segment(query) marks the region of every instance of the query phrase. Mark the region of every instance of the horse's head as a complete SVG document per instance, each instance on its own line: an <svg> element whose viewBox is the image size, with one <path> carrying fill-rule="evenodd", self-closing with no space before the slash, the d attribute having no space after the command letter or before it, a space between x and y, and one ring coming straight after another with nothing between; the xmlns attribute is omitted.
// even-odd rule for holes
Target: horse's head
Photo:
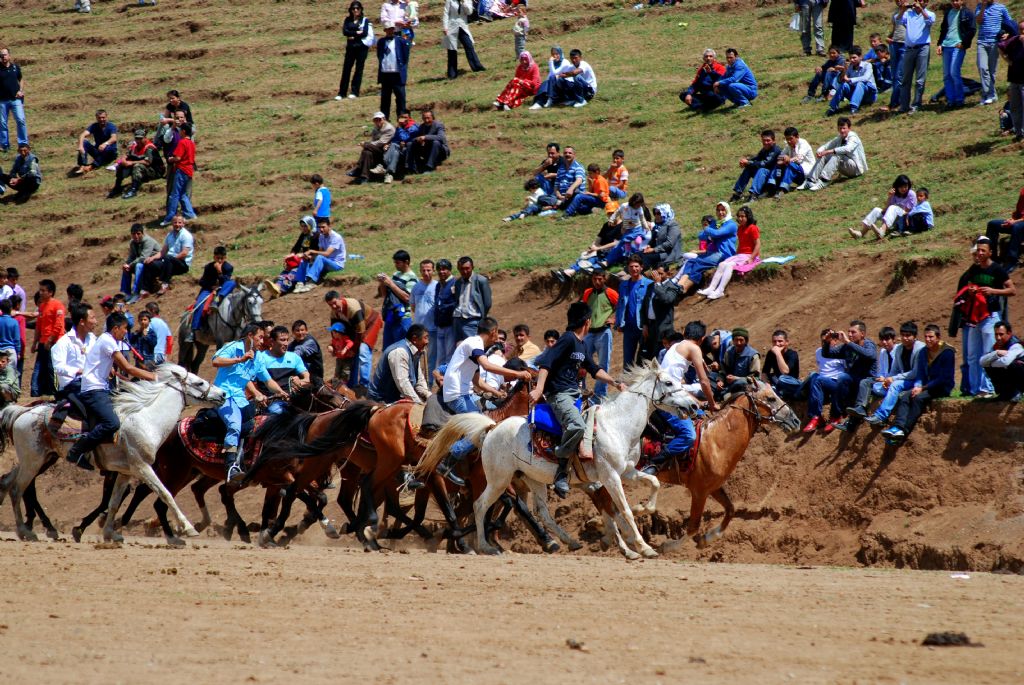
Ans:
<svg viewBox="0 0 1024 685"><path fill-rule="evenodd" d="M262 320L262 306L264 301L260 291L264 287L261 283L260 287L246 288L242 287L244 294L243 309L243 321L250 322Z"/></svg>
<svg viewBox="0 0 1024 685"><path fill-rule="evenodd" d="M157 380L172 386L180 390L186 405L220 406L226 399L223 391L197 375L190 373L181 366L166 363L157 367Z"/></svg>
<svg viewBox="0 0 1024 685"><path fill-rule="evenodd" d="M755 405L754 409L763 421L780 425L786 432L791 433L799 429L801 424L799 417L775 392L769 384L751 377L748 387L748 393L753 399Z"/></svg>
<svg viewBox="0 0 1024 685"><path fill-rule="evenodd" d="M652 398L657 405L671 412L673 411L682 416L691 417L701 413L701 406L699 400L686 390L683 383L665 371L658 370Z"/></svg>

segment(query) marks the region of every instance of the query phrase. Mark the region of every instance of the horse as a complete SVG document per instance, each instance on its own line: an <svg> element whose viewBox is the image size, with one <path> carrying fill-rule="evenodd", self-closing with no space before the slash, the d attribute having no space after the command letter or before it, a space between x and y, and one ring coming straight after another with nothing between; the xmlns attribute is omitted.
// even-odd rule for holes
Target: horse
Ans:
<svg viewBox="0 0 1024 685"><path fill-rule="evenodd" d="M587 483L599 481L606 487L631 534L630 539L639 549L639 555L633 552L626 557L656 557L657 553L640 536L622 486L622 478L645 481L650 487L652 502L658 489L658 480L636 470L641 434L656 405L690 414L699 410L699 403L680 383L664 372L652 360L628 372L629 387L612 400L602 403L594 415L594 459L580 464ZM487 485L474 502L478 552L492 554L499 552L486 541L485 515L519 472L533 493L535 505L544 522L550 525L555 522L546 508L545 485L555 482L556 463L534 456L530 424L525 417L512 417L498 424L479 413L454 416L430 444L416 469L418 475L431 473L459 438L465 437L480 449Z"/></svg>
<svg viewBox="0 0 1024 685"><path fill-rule="evenodd" d="M224 299L219 306L211 308L204 324L199 330L191 331L192 311L186 310L182 315L178 329L179 352L178 363L193 373L197 373L207 353L208 348L212 346L218 349L227 343L239 338L242 330L247 324L261 320L263 300L261 293L263 285L251 288L238 284Z"/></svg>
<svg viewBox="0 0 1024 685"><path fill-rule="evenodd" d="M108 541L122 539L114 530L116 514L132 477L137 478L154 490L173 512L178 523L187 536L199 535L152 469L158 448L172 432L184 407L189 405L218 406L225 400L224 393L205 380L176 365L164 364L156 368L157 380L122 384L113 397L114 410L121 421L121 427L113 442L99 446L93 454L98 469L119 473L110 498L103 538ZM36 476L50 462L66 455L69 443L52 436L47 426L53 405L39 405L34 407L10 406L0 410L0 452L4 449L8 440L12 440L18 459L18 467L8 482L0 482L0 503L6 494L11 494L19 539L27 540L38 539L23 521L21 499Z"/></svg>

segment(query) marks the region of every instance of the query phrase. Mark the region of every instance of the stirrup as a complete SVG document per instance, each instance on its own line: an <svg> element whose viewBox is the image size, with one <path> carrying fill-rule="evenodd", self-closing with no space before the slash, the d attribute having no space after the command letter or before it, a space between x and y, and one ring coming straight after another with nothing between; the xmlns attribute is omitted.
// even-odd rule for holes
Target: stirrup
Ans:
<svg viewBox="0 0 1024 685"><path fill-rule="evenodd" d="M454 470L454 466L451 462L451 457L448 457L440 463L437 468L437 472L439 473L455 486L464 487L466 484L465 480L456 474Z"/></svg>

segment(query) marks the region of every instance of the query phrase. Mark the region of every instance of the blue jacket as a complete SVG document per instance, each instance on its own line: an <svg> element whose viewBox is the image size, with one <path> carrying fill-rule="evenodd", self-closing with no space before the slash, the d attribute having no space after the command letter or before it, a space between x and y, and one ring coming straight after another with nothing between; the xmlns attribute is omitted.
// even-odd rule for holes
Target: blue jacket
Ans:
<svg viewBox="0 0 1024 685"><path fill-rule="evenodd" d="M410 52L410 42L396 33L394 37L394 45L396 46L397 62L401 85L406 85L407 79L407 70ZM377 82L382 83L382 72L380 68L380 63L383 58L386 42L386 38L382 36L377 43L378 71L378 77Z"/></svg>
<svg viewBox="0 0 1024 685"><path fill-rule="evenodd" d="M847 342L837 346L823 348L822 352L824 358L844 359L847 373L856 381L869 377L878 376L878 347L872 340L865 338L862 345L858 345L852 342Z"/></svg>
<svg viewBox="0 0 1024 685"><path fill-rule="evenodd" d="M637 282L627 279L620 282L618 290L619 300L616 310L616 327L623 328L628 324L637 329L641 329L643 325L644 314L642 305L645 299L648 289L653 285L653 281L645 277L641 276Z"/></svg>
<svg viewBox="0 0 1024 685"><path fill-rule="evenodd" d="M743 84L753 89L753 93L756 97L758 90L758 84L752 72L742 59L737 58L732 64L728 66L724 77L718 81L720 87L735 83Z"/></svg>
<svg viewBox="0 0 1024 685"><path fill-rule="evenodd" d="M955 386L955 350L950 346L942 342L942 349L933 361L929 362L927 349L918 356L914 382L915 387L922 386L931 397L941 397L948 396Z"/></svg>
<svg viewBox="0 0 1024 685"><path fill-rule="evenodd" d="M737 247L737 232L738 228L737 224L734 220L730 219L722 223L720 227L709 227L701 231L698 235L698 240L711 241L707 249L708 255L717 252L722 253L724 257L730 257L735 255Z"/></svg>

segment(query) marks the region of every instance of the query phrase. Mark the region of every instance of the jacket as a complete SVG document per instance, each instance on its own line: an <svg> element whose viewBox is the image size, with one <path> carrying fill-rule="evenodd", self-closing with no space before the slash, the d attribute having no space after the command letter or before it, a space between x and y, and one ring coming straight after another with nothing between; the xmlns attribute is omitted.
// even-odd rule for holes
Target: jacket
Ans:
<svg viewBox="0 0 1024 685"><path fill-rule="evenodd" d="M395 126L385 120L380 128L374 127L371 132L371 140L363 145L379 149L383 149L385 145L389 144L393 138L396 132Z"/></svg>
<svg viewBox="0 0 1024 685"><path fill-rule="evenodd" d="M627 279L620 282L618 290L619 298L616 309L616 328L624 328L628 324L637 329L641 329L644 324L644 309L643 305L649 288L653 285L653 281L645 277L641 276L637 282ZM634 309L628 313L627 309ZM627 322L627 313L630 317Z"/></svg>
<svg viewBox="0 0 1024 685"><path fill-rule="evenodd" d="M960 11L958 24L961 43L961 49L966 50L970 48L977 30L974 12L963 6ZM949 17L953 10L952 8L947 8L944 13L943 19L940 28L938 43L940 46L946 37L949 30Z"/></svg>
<svg viewBox="0 0 1024 685"><path fill-rule="evenodd" d="M661 223L654 225L649 246L658 257L660 266L680 262L682 258L682 247L681 230L674 218Z"/></svg>
<svg viewBox="0 0 1024 685"><path fill-rule="evenodd" d="M27 156L17 155L14 160L10 172L10 176L18 178L34 178L39 185L42 181L42 175L40 165L37 157L30 152Z"/></svg>
<svg viewBox="0 0 1024 685"><path fill-rule="evenodd" d="M864 148L861 140L855 132L850 131L844 141L841 136L837 136L818 148L817 152L822 152L828 150L834 150L836 156L840 159L845 159L854 162L859 173L862 174L868 170L868 165Z"/></svg>
<svg viewBox="0 0 1024 685"><path fill-rule="evenodd" d="M446 154L450 156L450 150L447 139L445 127L443 123L435 119L430 126L420 125L419 130L419 136L423 137L428 141L438 140Z"/></svg>
<svg viewBox="0 0 1024 685"><path fill-rule="evenodd" d="M425 380L421 372L422 353L414 350L406 339L393 344L383 351L373 375L368 391L369 398L375 401L389 404L405 399L421 404L429 394Z"/></svg>
<svg viewBox="0 0 1024 685"><path fill-rule="evenodd" d="M408 63L410 52L410 42L400 35L396 33L393 40L393 44L396 51L397 62L399 78L399 83L404 86L407 82ZM386 36L380 38L377 43L378 71L378 84L383 82L383 72L380 67L380 65L383 59L388 40Z"/></svg>
<svg viewBox="0 0 1024 685"><path fill-rule="evenodd" d="M663 334L673 331L674 312L679 292L679 287L666 281L655 283L648 287L642 305L644 325L648 327L648 337L654 341L659 342ZM648 316L653 310L653 317Z"/></svg>
<svg viewBox="0 0 1024 685"><path fill-rule="evenodd" d="M470 277L468 284L463 278L455 279L452 289L457 307L463 291L467 286L471 289L470 300L473 304L475 309L480 310L480 317L484 317L488 315L492 305L492 296L488 278L474 272Z"/></svg>
<svg viewBox="0 0 1024 685"><path fill-rule="evenodd" d="M877 376L877 364L878 350L877 345L871 340L866 337L861 345L850 342L834 347L823 348L823 356L827 358L844 359L846 372L856 381L869 377Z"/></svg>
<svg viewBox="0 0 1024 685"><path fill-rule="evenodd" d="M692 95L711 92L713 84L721 79L726 74L726 66L717 61L713 61L710 65L702 64L697 68L695 76L688 89L684 93Z"/></svg>
<svg viewBox="0 0 1024 685"><path fill-rule="evenodd" d="M777 145L773 145L773 147L767 150L762 147L755 155L748 157L747 168L758 169L766 168L770 170L775 168L777 159L781 153L781 148Z"/></svg>
<svg viewBox="0 0 1024 685"><path fill-rule="evenodd" d="M904 370L902 362L902 345L898 345L893 348L893 360L887 374L895 380L913 380L915 370L921 353L926 347L922 341L915 341L912 350L909 367Z"/></svg>
<svg viewBox="0 0 1024 685"><path fill-rule="evenodd" d="M468 24L469 18L474 10L474 3L470 0L446 0L442 14L443 44L446 50L457 50L459 46L459 32L463 31L468 36L469 42L473 41Z"/></svg>
<svg viewBox="0 0 1024 685"><path fill-rule="evenodd" d="M732 64L727 67L725 75L717 82L721 86L737 83L750 87L753 91L752 95L756 97L758 90L758 85L753 73L741 58L737 58Z"/></svg>
<svg viewBox="0 0 1024 685"><path fill-rule="evenodd" d="M370 29L370 23L366 17L362 17L358 20L353 20L347 17L343 22L342 33L346 38L346 47L355 47L364 46L362 41L368 36Z"/></svg>
<svg viewBox="0 0 1024 685"><path fill-rule="evenodd" d="M453 323L453 313L457 305L457 300L453 293L453 284L455 279L449 278L446 282L442 283L439 281L437 286L434 313L435 326L439 329L451 327Z"/></svg>
<svg viewBox="0 0 1024 685"><path fill-rule="evenodd" d="M915 374L914 387L923 387L930 397L941 397L948 396L955 386L955 350L942 341L941 349L934 359L930 361L927 350L919 356Z"/></svg>
<svg viewBox="0 0 1024 685"><path fill-rule="evenodd" d="M155 239L148 235L143 235L142 241L138 242L131 240L129 244L129 252L126 262L131 268L137 265L143 260L149 257L159 254L161 250L161 246Z"/></svg>

